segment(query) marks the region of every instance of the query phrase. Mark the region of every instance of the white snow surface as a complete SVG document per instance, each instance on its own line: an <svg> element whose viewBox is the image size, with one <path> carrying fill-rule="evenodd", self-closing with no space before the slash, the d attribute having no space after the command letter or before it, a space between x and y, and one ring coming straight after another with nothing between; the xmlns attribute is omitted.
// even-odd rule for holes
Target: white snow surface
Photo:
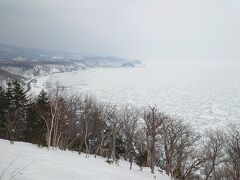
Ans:
<svg viewBox="0 0 240 180"><path fill-rule="evenodd" d="M226 128L228 124L240 125L240 62L231 60L227 61L213 61L215 60L203 61L178 61L177 62L167 61L147 64L146 67L128 68L103 68L89 69L84 71L61 73L38 79L38 81L32 90L37 93L43 88L50 88L55 86L56 82L66 87L72 94L74 92L93 95L99 100L105 102L111 102L118 105L131 104L139 106L157 105L160 109L168 114L182 118L189 123L195 128L200 131L213 128Z"/></svg>
<svg viewBox="0 0 240 180"><path fill-rule="evenodd" d="M0 180L7 180L11 179L13 175L17 174L12 180L154 180L154 175L150 173L150 169L146 168L141 171L139 169L136 165L133 166L133 170L129 171L129 164L124 161L120 161L118 165L114 164L110 165L104 161L106 160L100 157L94 158L94 156L90 156L89 158L85 158L85 154L80 155L76 152L69 151L53 150L48 150L44 148L40 148L35 145L29 143L17 142L13 145L9 143L9 141L0 139ZM170 180L169 176L156 172L156 180ZM15 161L9 167L5 173L1 177L1 175L6 168L14 159ZM19 170L21 171L18 175Z"/></svg>

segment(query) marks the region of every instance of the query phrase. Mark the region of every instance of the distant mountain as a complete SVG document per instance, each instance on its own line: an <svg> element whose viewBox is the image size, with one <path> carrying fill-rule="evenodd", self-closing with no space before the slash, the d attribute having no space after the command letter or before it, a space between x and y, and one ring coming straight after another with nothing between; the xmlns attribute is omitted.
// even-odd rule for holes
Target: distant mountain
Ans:
<svg viewBox="0 0 240 180"><path fill-rule="evenodd" d="M53 51L36 49L23 47L18 47L4 44L0 43L0 60L11 60L19 58L22 58L26 60L46 60L46 59L56 55L61 56L66 56L70 53L59 51Z"/></svg>

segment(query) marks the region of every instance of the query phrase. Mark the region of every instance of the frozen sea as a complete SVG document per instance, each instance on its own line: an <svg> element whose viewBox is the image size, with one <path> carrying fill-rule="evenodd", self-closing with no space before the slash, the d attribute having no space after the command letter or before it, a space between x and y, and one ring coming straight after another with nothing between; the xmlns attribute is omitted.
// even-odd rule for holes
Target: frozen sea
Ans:
<svg viewBox="0 0 240 180"><path fill-rule="evenodd" d="M177 117L191 123L193 127L200 130L219 127L223 128L230 124L240 125L240 61L190 61L186 62L180 61L164 61L162 62L148 63L144 66L140 66L135 68L98 68L75 72L60 73L51 75L46 77L39 78L32 90L38 93L41 88L52 88L57 82L67 88L70 92L74 93L89 94L94 96L100 101L109 102L122 105L129 104L133 104L137 106L157 105L159 109L169 114Z"/></svg>

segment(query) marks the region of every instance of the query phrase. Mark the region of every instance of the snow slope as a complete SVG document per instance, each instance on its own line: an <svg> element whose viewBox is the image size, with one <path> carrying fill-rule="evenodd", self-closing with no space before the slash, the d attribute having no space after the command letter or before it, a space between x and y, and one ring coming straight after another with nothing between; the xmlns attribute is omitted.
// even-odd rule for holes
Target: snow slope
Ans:
<svg viewBox="0 0 240 180"><path fill-rule="evenodd" d="M132 171L129 170L129 164L126 162L120 160L119 165L111 165L105 162L105 159L99 157L95 158L91 155L90 158L85 158L84 154L80 155L76 152L67 151L53 150L48 151L44 148L38 148L37 146L27 143L17 142L13 145L8 141L0 139L0 180L7 180L11 179L12 175L17 174L18 171L22 171L12 179L19 180L87 180L153 180L154 177L147 168L141 172L137 166L134 166ZM156 179L160 180L171 180L168 176L157 173ZM15 158L15 160L7 170L1 178L1 175L4 170Z"/></svg>

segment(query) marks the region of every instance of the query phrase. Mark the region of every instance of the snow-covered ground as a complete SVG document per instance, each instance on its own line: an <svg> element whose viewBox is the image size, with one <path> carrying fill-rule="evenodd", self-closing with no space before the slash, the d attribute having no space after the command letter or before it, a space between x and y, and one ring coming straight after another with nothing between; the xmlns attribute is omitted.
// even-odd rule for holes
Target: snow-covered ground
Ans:
<svg viewBox="0 0 240 180"><path fill-rule="evenodd" d="M8 141L0 139L0 180L10 180L11 178L14 180L97 180L154 180L154 176L150 172L150 170L146 168L141 171L139 169L135 164L132 171L129 170L129 163L120 160L119 165L114 164L112 166L104 161L106 160L100 157L95 158L92 156L86 159L84 154L80 155L76 152L53 150L48 151L44 148L38 148L37 146L27 143L17 142L13 145ZM171 180L167 175L160 174L158 171L156 174L156 179L161 180ZM4 173L4 171L8 165L9 167ZM16 176L12 178L15 174Z"/></svg>
<svg viewBox="0 0 240 180"><path fill-rule="evenodd" d="M53 87L57 82L69 89L71 93L77 92L90 94L95 96L98 100L108 102L119 104L133 104L139 106L154 105L158 105L160 109L172 115L177 116L192 124L194 128L201 130L209 128L217 128L215 127L225 128L227 124L235 124L240 125L240 61L200 61L182 62L184 61L173 62L165 61L165 62L149 64L145 67L131 68L103 68L91 69L83 71L56 74L46 77L40 78L33 89L34 92L39 92L42 88Z"/></svg>

